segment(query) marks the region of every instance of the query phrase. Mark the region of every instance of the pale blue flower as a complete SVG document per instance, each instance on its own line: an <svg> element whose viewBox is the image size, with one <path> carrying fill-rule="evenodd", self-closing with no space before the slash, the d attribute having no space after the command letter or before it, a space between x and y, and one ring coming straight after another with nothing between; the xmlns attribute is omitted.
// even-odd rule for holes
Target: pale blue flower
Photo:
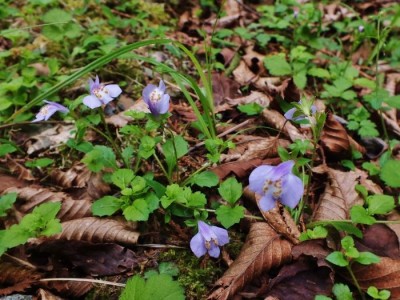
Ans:
<svg viewBox="0 0 400 300"><path fill-rule="evenodd" d="M85 105L92 109L102 106L107 104L115 98L119 96L122 92L121 88L116 84L105 85L100 83L98 76L96 75L95 81L89 78L89 83L90 95L84 97L83 102Z"/></svg>
<svg viewBox="0 0 400 300"><path fill-rule="evenodd" d="M311 117L316 114L317 110L316 106L315 105L311 105L308 110L309 110L309 115L304 114L304 112L300 111L298 107L294 107L288 110L284 115L285 118L289 120L295 121L299 121L310 118ZM300 102L299 100L298 105L303 106L303 104L300 99Z"/></svg>
<svg viewBox="0 0 400 300"><path fill-rule="evenodd" d="M202 221L198 221L198 226L199 232L191 239L190 243L190 247L196 257L200 257L204 255L208 252L210 256L215 258L219 257L220 253L220 247L228 243L229 239L227 230L216 226L209 225Z"/></svg>
<svg viewBox="0 0 400 300"><path fill-rule="evenodd" d="M36 116L36 119L31 122L35 122L42 121L47 121L55 112L59 111L64 113L68 113L69 111L66 107L62 105L55 102L44 100L43 102L48 103L42 107Z"/></svg>
<svg viewBox="0 0 400 300"><path fill-rule="evenodd" d="M261 210L268 211L274 208L276 204L275 202L278 201L287 206L294 208L299 202L304 192L304 188L301 179L292 173L292 169L295 163L291 160L279 164L278 166L262 165L253 170L249 178L249 189L260 196L259 206Z"/></svg>
<svg viewBox="0 0 400 300"><path fill-rule="evenodd" d="M144 89L142 93L143 99L147 105L151 113L155 116L157 116L161 114L165 114L169 110L169 106L170 96L166 92L166 87L163 81L161 79L158 87L152 84L147 85Z"/></svg>

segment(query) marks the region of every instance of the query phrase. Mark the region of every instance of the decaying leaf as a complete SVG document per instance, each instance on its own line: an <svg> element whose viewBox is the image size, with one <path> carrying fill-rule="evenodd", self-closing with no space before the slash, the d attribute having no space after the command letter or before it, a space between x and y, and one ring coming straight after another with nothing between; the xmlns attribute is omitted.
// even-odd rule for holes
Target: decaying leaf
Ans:
<svg viewBox="0 0 400 300"><path fill-rule="evenodd" d="M262 115L264 122L268 125L280 131L289 136L292 141L299 139L303 140L311 138L303 134L293 125L280 113L278 111L270 109L264 109Z"/></svg>
<svg viewBox="0 0 400 300"><path fill-rule="evenodd" d="M11 173L17 176L19 180L31 181L35 181L38 179L33 176L32 172L16 160L7 155L5 159L5 164Z"/></svg>
<svg viewBox="0 0 400 300"><path fill-rule="evenodd" d="M238 83L222 74L213 72L212 76L212 80L213 96L215 106L217 106L221 104L225 101L226 98L235 98L239 96L240 96L239 90L240 86Z"/></svg>
<svg viewBox="0 0 400 300"><path fill-rule="evenodd" d="M322 165L313 169L314 172L327 174L329 180L319 201L319 205L315 211L313 219L316 221L321 220L342 220L350 218L350 208L355 205L363 203L363 199L355 190L355 186L360 183L360 174L352 171L344 172L332 169L324 165Z"/></svg>
<svg viewBox="0 0 400 300"><path fill-rule="evenodd" d="M227 103L231 106L248 104L255 103L256 103L265 108L269 106L272 100L270 95L257 91L250 91L252 92L248 95L243 97L235 98L228 98L226 99Z"/></svg>
<svg viewBox="0 0 400 300"><path fill-rule="evenodd" d="M320 140L325 152L330 155L336 159L342 159L351 155L351 150L349 138L347 133L343 125L338 122L331 113L328 113L322 134Z"/></svg>
<svg viewBox="0 0 400 300"><path fill-rule="evenodd" d="M216 283L216 287L214 291L207 299L230 299L247 284L264 272L268 272L271 268L275 268L290 261L291 259L291 243L283 239L266 223L254 223L251 228L246 240L245 244L237 258L225 273Z"/></svg>
<svg viewBox="0 0 400 300"><path fill-rule="evenodd" d="M29 183L25 181L20 180L12 176L0 173L0 183L1 181L0 188L0 194L3 194L5 190L11 187L20 188L27 186Z"/></svg>
<svg viewBox="0 0 400 300"><path fill-rule="evenodd" d="M119 274L129 271L138 266L138 258L134 252L119 245L115 244L102 244L79 241L73 241L58 240L45 242L28 250L30 255L30 261L43 268L51 268L55 266L62 269L64 268L92 276L107 276ZM43 265L43 257L46 257L45 265Z"/></svg>
<svg viewBox="0 0 400 300"><path fill-rule="evenodd" d="M90 171L83 163L78 163L66 171L62 171L58 169L53 170L51 174L51 178L59 185L65 188L85 188L85 191L88 196L93 199L97 199L108 193L111 189L109 185L104 182L102 178L102 173L95 173Z"/></svg>
<svg viewBox="0 0 400 300"><path fill-rule="evenodd" d="M237 82L241 85L245 85L254 84L258 89L263 90L275 90L278 88L275 86L281 82L281 78L277 77L260 77L254 74L243 60L242 60L237 68L233 72L234 77Z"/></svg>
<svg viewBox="0 0 400 300"><path fill-rule="evenodd" d="M269 158L278 157L278 148L281 147L285 148L289 146L290 142L286 140L282 139L278 139L275 137L267 137L269 138L264 138L249 142L244 145L246 149L239 158L238 161L245 160L250 160L256 158L264 159Z"/></svg>
<svg viewBox="0 0 400 300"><path fill-rule="evenodd" d="M73 125L63 125L59 124L43 131L36 135L31 137L31 139L27 144L27 153L30 154L43 149L51 148L55 148L61 145L66 143L69 139L74 137L73 131L76 127ZM30 141L32 140L35 142Z"/></svg>
<svg viewBox="0 0 400 300"><path fill-rule="evenodd" d="M59 294L65 296L63 297L68 297L68 299L75 299L80 297L84 295L90 291L93 287L92 283L81 281L83 282L77 281L43 281L39 283L43 287L53 290L57 291ZM60 277L65 277L63 276L57 276Z"/></svg>
<svg viewBox="0 0 400 300"><path fill-rule="evenodd" d="M62 233L51 237L54 239L78 240L96 243L109 243L136 244L140 234L137 232L130 229L126 224L110 219L103 219L92 217L83 218L69 221L62 223Z"/></svg>
<svg viewBox="0 0 400 300"><path fill-rule="evenodd" d="M60 212L56 215L60 220L65 221L91 216L91 202L89 199L77 200L72 199L69 195L61 192L55 192L47 188L39 186L32 185L20 188L15 187L9 188L4 193L17 192L19 201L15 204L18 210L24 213L29 213L37 206L46 202L62 202L62 206Z"/></svg>
<svg viewBox="0 0 400 300"><path fill-rule="evenodd" d="M50 291L40 288L37 293L38 295L38 299L41 300L63 300L63 298L57 296L51 293Z"/></svg>
<svg viewBox="0 0 400 300"><path fill-rule="evenodd" d="M34 284L42 277L41 273L33 269L28 268L22 265L18 265L14 262L0 261L0 295L8 295L16 292L20 292L24 291L29 288Z"/></svg>

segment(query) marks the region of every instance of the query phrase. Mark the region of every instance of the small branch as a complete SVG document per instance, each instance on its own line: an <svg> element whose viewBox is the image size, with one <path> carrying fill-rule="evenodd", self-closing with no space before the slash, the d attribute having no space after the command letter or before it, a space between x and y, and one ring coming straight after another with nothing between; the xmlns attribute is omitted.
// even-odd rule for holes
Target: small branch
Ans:
<svg viewBox="0 0 400 300"><path fill-rule="evenodd" d="M82 278L43 278L38 281L44 282L53 281L70 281L83 282L87 282L101 284L116 286L120 287L124 287L126 286L125 284L107 281L94 279Z"/></svg>

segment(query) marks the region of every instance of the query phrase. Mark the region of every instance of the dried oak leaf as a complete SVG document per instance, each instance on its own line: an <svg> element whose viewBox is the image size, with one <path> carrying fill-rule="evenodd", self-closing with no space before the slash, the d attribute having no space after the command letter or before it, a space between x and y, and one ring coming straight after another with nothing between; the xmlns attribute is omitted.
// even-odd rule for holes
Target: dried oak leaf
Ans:
<svg viewBox="0 0 400 300"><path fill-rule="evenodd" d="M380 262L375 264L367 265L353 264L352 267L353 272L360 286L363 290L367 290L369 286L374 286L379 289L388 289L391 293L391 299L400 299L400 258L395 259L388 257L380 257ZM349 283L353 280L348 276Z"/></svg>
<svg viewBox="0 0 400 300"><path fill-rule="evenodd" d="M101 173L95 173L90 171L85 165L81 163L76 163L73 167L66 171L62 171L57 169L52 171L51 176L52 180L59 185L65 188L85 188L85 191L88 196L93 199L97 199L108 193L111 189L110 186L103 181Z"/></svg>
<svg viewBox="0 0 400 300"><path fill-rule="evenodd" d="M18 265L12 262L0 261L0 295L8 295L17 292L21 292L29 288L34 284L42 277L42 274L35 270L27 268L26 266Z"/></svg>
<svg viewBox="0 0 400 300"><path fill-rule="evenodd" d="M78 219L65 222L62 223L62 233L51 237L52 239L78 240L99 243L113 243L132 244L136 244L140 233L133 231L124 223L110 219L103 219L92 217L88 217L86 218Z"/></svg>
<svg viewBox="0 0 400 300"><path fill-rule="evenodd" d="M36 265L40 265L41 268L47 268L47 266L60 268L64 268L93 276L107 276L119 274L129 271L138 266L138 259L136 255L133 251L116 244L98 244L82 241L74 241L56 240L45 242L28 250L30 255L30 261ZM43 257L47 259L45 265L43 265Z"/></svg>
<svg viewBox="0 0 400 300"><path fill-rule="evenodd" d="M62 206L60 211L57 215L58 218L63 221L67 221L73 219L79 219L85 217L92 216L91 209L91 202L89 199L77 200L72 199L69 195L61 192L54 192L50 189L39 186L32 185L30 186L20 188L14 187L9 188L4 191L5 193L16 192L19 200L16 205L17 209L24 213L28 213L33 210L37 206L46 202L61 202Z"/></svg>
<svg viewBox="0 0 400 300"><path fill-rule="evenodd" d="M254 223L251 228L245 244L236 260L231 264L229 268L224 274L216 283L216 287L214 291L207 299L230 299L248 283L261 274L288 262L291 260L291 244L288 240L283 239L266 223Z"/></svg>
<svg viewBox="0 0 400 300"><path fill-rule="evenodd" d="M315 211L313 218L314 221L323 220L342 220L350 218L350 210L352 206L363 203L363 199L355 190L355 186L360 183L360 173L352 171L344 172L332 169L325 165L321 165L313 169L313 172L320 173L326 173L328 176L328 182L322 195L321 196L318 207Z"/></svg>

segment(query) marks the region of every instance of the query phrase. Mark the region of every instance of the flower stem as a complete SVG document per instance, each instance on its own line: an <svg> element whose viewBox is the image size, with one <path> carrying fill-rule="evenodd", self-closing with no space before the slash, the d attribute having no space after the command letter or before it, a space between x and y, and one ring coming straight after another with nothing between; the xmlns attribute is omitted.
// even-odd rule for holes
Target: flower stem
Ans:
<svg viewBox="0 0 400 300"><path fill-rule="evenodd" d="M153 154L153 155L160 167L162 171L166 177L170 185L171 184L173 183L169 175L165 169L162 163L158 157L156 153Z"/></svg>
<svg viewBox="0 0 400 300"><path fill-rule="evenodd" d="M350 275L353 281L353 282L357 289L362 299L362 300L366 300L365 296L355 276L351 268L351 265L347 265L346 268Z"/></svg>

